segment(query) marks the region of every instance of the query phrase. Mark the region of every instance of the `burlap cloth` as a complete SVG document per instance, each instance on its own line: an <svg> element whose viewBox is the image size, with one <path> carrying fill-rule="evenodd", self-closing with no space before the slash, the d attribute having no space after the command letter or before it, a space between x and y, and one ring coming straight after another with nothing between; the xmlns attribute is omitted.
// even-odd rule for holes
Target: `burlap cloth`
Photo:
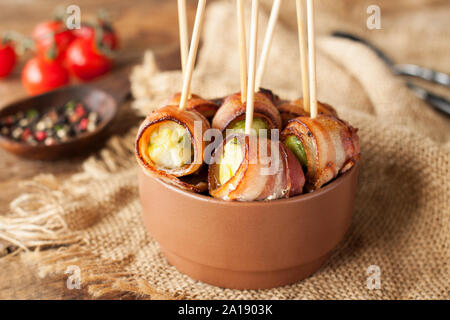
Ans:
<svg viewBox="0 0 450 320"><path fill-rule="evenodd" d="M378 44L398 61L418 63L450 73L449 1L376 1L382 8L382 30L369 31L366 27L366 8L373 1L330 0L317 2L317 28L320 35L317 41L318 96L320 100L333 105L342 117L359 128L362 150L360 177L353 222L346 237L323 268L308 279L292 285L269 290L245 291L223 289L197 282L180 273L166 262L156 243L143 227L137 191L137 167L133 153L134 131L123 137L112 137L104 149L84 162L82 172L64 181L58 181L52 176L42 175L27 183L28 191L11 203L11 214L0 218L0 237L28 251L21 254L25 261L36 263L42 276L63 272L70 265L80 266L83 286L95 297L114 294L118 297L129 292L148 298L169 298L174 297L218 299L384 299L449 298L450 171L449 166L449 147L450 125L448 119L432 110L407 89L401 79L394 77L380 60L367 48L349 41L328 37L325 33L335 29L351 31L367 37ZM193 91L209 98L222 96L239 90L239 69L234 4L229 2L214 2L208 7L201 50L193 82ZM301 97L300 73L293 1L284 1L281 21L277 28L263 85L285 98ZM143 64L134 70L132 79L135 109L144 114L181 87L180 71L159 73L149 51ZM379 266L381 273L381 288L376 291L366 288L367 268L371 265ZM264 13L261 17L261 31L265 30L267 17Z"/></svg>

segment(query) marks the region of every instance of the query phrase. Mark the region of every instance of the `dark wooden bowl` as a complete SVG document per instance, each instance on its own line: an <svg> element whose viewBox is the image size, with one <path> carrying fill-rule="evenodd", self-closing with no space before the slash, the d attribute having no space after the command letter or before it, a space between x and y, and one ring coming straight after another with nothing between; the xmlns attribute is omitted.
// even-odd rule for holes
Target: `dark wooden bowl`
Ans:
<svg viewBox="0 0 450 320"><path fill-rule="evenodd" d="M99 116L99 123L95 130L91 132L84 132L66 141L47 146L43 144L31 145L24 142L15 141L7 137L0 135L0 147L14 154L31 159L48 160L69 156L84 150L87 146L99 141L102 137L106 127L110 124L118 110L118 104L112 96L103 90L87 86L71 86L19 101L9 105L0 110L0 118L22 111L33 109L43 112L51 108L58 107L65 104L71 100L77 100L82 102L88 110L97 112Z"/></svg>

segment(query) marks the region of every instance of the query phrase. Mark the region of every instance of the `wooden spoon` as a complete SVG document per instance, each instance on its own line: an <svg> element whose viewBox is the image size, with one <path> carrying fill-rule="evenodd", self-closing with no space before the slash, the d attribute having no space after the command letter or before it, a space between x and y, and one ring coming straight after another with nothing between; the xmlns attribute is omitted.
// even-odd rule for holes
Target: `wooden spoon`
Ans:
<svg viewBox="0 0 450 320"><path fill-rule="evenodd" d="M118 111L119 106L130 93L129 73L131 69L130 67L125 67L119 71L109 75L95 83L83 85L71 86L63 88L40 95L12 103L4 107L0 111L0 119L10 115L14 115L21 111L26 112L27 110L34 109L41 113L52 108L60 107L71 100L76 100L82 102L87 110L97 112L99 119L99 123L93 131L81 133L72 138L63 142L57 142L52 145L46 145L42 144L32 145L25 142L16 141L4 136L0 135L0 147L16 155L30 159L49 160L66 157L80 153L90 145L100 141L104 136L107 127L112 121Z"/></svg>

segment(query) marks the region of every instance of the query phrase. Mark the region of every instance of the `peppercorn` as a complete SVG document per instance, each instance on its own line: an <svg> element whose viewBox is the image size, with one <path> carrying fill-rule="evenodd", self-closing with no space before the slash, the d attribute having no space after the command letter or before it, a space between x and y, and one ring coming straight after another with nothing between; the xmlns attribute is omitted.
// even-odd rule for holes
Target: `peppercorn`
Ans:
<svg viewBox="0 0 450 320"><path fill-rule="evenodd" d="M29 120L26 118L22 118L24 119L20 119L18 124L19 124L20 127L25 127L29 124Z"/></svg>
<svg viewBox="0 0 450 320"><path fill-rule="evenodd" d="M94 123L97 124L98 116L99 115L95 112L90 112L88 117L89 121Z"/></svg>
<svg viewBox="0 0 450 320"><path fill-rule="evenodd" d="M31 129L27 128L22 132L21 137L20 139L25 142L25 140L26 142L31 135L32 137Z"/></svg>
<svg viewBox="0 0 450 320"><path fill-rule="evenodd" d="M39 114L38 114L37 110L33 109L29 110L27 112L27 118L31 120L37 117L38 117Z"/></svg>
<svg viewBox="0 0 450 320"><path fill-rule="evenodd" d="M38 122L35 127L37 131L42 131L46 129L46 126L44 121L42 120Z"/></svg>
<svg viewBox="0 0 450 320"><path fill-rule="evenodd" d="M61 139L63 139L67 137L68 127L67 125L58 125L58 126L57 130L55 127L57 137Z"/></svg>
<svg viewBox="0 0 450 320"><path fill-rule="evenodd" d="M13 124L15 121L15 117L13 116L7 116L4 120L4 124L9 126Z"/></svg>
<svg viewBox="0 0 450 320"><path fill-rule="evenodd" d="M89 121L87 118L83 118L80 122L78 127L80 131L85 131L87 128Z"/></svg>
<svg viewBox="0 0 450 320"><path fill-rule="evenodd" d="M44 144L48 146L55 144L55 140L56 139L49 137L45 139Z"/></svg>
<svg viewBox="0 0 450 320"><path fill-rule="evenodd" d="M39 131L35 133L35 136L36 140L40 142L41 141L45 140L46 136L47 136L45 131Z"/></svg>
<svg viewBox="0 0 450 320"><path fill-rule="evenodd" d="M75 112L79 117L83 117L86 113L86 111L81 103L79 103L76 105Z"/></svg>
<svg viewBox="0 0 450 320"><path fill-rule="evenodd" d="M5 136L8 136L10 132L9 128L5 126L3 128L2 126L0 133Z"/></svg>
<svg viewBox="0 0 450 320"><path fill-rule="evenodd" d="M12 132L12 138L18 140L19 140L23 132L23 129L20 127L15 128Z"/></svg>
<svg viewBox="0 0 450 320"><path fill-rule="evenodd" d="M59 117L58 116L57 112L54 110L53 110L48 113L48 117L53 123L57 122Z"/></svg>
<svg viewBox="0 0 450 320"><path fill-rule="evenodd" d="M62 142L74 137L78 134L88 131L91 132L95 130L99 122L99 116L97 112L89 111L83 103L72 100L65 104L55 108L52 108L41 114L37 109L30 109L25 112L21 111L14 115L9 115L0 119L0 134L4 136L15 140L34 145L40 143L47 145L51 145Z"/></svg>

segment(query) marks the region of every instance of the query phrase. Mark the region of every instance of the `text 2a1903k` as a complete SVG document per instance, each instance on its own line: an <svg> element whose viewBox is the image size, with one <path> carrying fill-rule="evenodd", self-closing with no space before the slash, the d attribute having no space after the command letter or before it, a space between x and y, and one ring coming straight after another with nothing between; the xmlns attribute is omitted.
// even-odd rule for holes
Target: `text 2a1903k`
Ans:
<svg viewBox="0 0 450 320"><path fill-rule="evenodd" d="M231 303L229 304L223 304L215 306L203 306L184 304L186 305L178 307L178 315L193 315L202 316L206 318L219 315L223 316L248 315L272 315L272 304L241 304Z"/></svg>
<svg viewBox="0 0 450 320"><path fill-rule="evenodd" d="M272 313L271 309L272 305L266 305L262 304L258 305L247 305L249 304L243 305L228 305L224 304L223 306L222 304L222 314L225 315L271 315Z"/></svg>

